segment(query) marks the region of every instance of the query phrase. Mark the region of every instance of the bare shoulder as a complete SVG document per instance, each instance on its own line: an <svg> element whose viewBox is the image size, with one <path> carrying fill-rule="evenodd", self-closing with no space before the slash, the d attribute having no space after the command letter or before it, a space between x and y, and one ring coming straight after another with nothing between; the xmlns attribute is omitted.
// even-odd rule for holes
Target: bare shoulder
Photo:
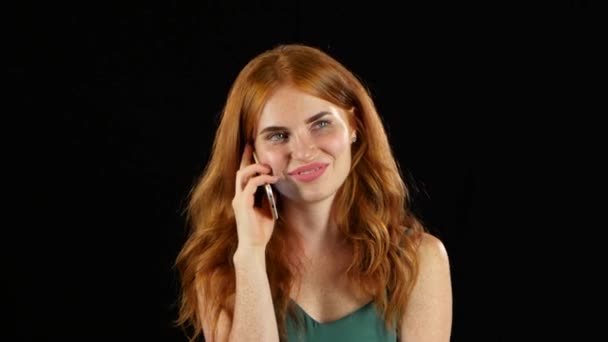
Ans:
<svg viewBox="0 0 608 342"><path fill-rule="evenodd" d="M410 296L401 325L402 329L400 335L401 340L414 341L424 341L445 342L450 341L452 316L452 295L450 269L448 255L445 245L440 239L430 233L423 233L420 237L417 251L419 270L418 277Z"/></svg>
<svg viewBox="0 0 608 342"><path fill-rule="evenodd" d="M425 232L421 236L419 242L418 251L418 255L421 262L428 263L447 263L449 259L447 250L444 244L440 239L433 235Z"/></svg>

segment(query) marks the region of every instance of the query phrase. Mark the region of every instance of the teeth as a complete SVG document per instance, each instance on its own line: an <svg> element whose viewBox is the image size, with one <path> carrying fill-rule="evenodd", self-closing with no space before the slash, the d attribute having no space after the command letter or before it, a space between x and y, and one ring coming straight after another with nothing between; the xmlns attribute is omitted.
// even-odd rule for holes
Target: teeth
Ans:
<svg viewBox="0 0 608 342"><path fill-rule="evenodd" d="M300 172L297 174L302 175L309 174L317 171L321 168L319 166L318 168L312 169L306 171Z"/></svg>

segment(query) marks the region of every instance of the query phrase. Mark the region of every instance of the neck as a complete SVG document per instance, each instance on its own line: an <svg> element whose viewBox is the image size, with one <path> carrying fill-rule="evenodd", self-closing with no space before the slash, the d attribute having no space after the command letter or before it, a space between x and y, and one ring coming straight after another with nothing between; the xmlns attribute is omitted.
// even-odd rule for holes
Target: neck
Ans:
<svg viewBox="0 0 608 342"><path fill-rule="evenodd" d="M294 235L306 252L308 254L315 254L329 247L332 247L341 242L341 236L335 223L331 217L333 198L320 202L312 203L298 203L286 201L285 205L283 210L286 218L286 226Z"/></svg>

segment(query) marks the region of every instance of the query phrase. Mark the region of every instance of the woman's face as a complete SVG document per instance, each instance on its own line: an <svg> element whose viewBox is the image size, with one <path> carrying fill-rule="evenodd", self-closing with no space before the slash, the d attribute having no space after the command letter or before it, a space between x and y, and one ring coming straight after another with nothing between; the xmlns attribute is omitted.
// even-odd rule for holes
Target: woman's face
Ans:
<svg viewBox="0 0 608 342"><path fill-rule="evenodd" d="M280 179L274 186L287 199L298 202L316 202L333 197L348 175L351 165L351 143L354 132L346 119L349 113L327 101L302 92L292 87L282 87L276 90L264 106L260 116L257 128L254 147L260 163L270 166L274 175L279 175Z"/></svg>

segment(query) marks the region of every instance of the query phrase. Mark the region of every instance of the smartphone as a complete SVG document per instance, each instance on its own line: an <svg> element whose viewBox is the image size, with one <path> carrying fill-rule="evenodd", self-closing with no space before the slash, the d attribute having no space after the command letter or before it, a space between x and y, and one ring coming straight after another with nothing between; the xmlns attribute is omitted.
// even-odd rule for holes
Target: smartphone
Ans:
<svg viewBox="0 0 608 342"><path fill-rule="evenodd" d="M266 183L264 186L267 198L268 198L269 204L273 218L276 220L278 219L278 213L274 194L272 188L270 184ZM254 160L256 164L259 164L259 161L254 151L252 154Z"/></svg>

